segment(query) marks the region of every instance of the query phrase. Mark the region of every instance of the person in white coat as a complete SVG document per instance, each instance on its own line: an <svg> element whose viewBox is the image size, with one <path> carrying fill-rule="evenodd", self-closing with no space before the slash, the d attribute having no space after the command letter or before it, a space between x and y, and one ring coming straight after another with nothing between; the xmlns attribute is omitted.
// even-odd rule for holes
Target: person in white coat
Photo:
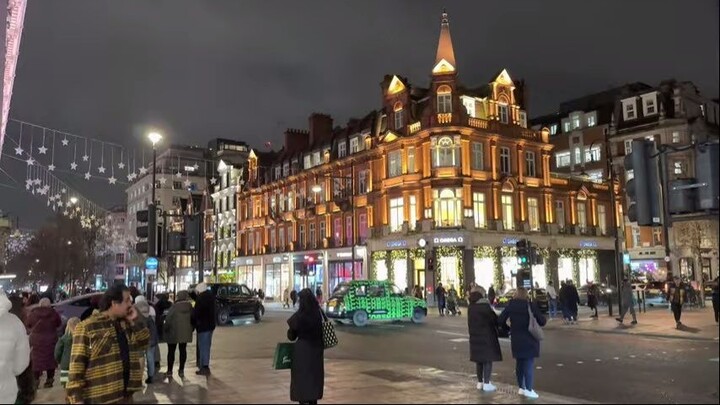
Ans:
<svg viewBox="0 0 720 405"><path fill-rule="evenodd" d="M0 332L0 376L0 404L14 404L17 398L18 388L16 377L19 375L28 367L30 359L30 351L29 340L25 326L18 317L9 312L12 306L11 302L5 294L0 288Z"/></svg>

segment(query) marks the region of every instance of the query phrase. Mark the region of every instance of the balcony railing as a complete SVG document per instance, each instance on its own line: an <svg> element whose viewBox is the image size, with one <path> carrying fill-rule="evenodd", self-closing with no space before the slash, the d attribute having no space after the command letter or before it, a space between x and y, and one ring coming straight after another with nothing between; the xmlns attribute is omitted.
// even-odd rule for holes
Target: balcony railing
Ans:
<svg viewBox="0 0 720 405"><path fill-rule="evenodd" d="M408 130L409 128L409 133L412 134L418 132L421 128L421 124L419 121L409 125Z"/></svg>
<svg viewBox="0 0 720 405"><path fill-rule="evenodd" d="M452 120L452 113L440 113L438 114L437 115L437 122L440 124L449 124Z"/></svg>

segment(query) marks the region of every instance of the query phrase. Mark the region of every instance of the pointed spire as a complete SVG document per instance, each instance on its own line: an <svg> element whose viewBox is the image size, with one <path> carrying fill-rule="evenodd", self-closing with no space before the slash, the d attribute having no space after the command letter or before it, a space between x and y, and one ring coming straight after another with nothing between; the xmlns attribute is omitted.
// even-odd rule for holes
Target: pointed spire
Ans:
<svg viewBox="0 0 720 405"><path fill-rule="evenodd" d="M455 62L456 64L454 53L450 32L448 16L445 10L443 10L441 21L441 28L437 51L436 57L433 70L433 74L444 74L456 72Z"/></svg>

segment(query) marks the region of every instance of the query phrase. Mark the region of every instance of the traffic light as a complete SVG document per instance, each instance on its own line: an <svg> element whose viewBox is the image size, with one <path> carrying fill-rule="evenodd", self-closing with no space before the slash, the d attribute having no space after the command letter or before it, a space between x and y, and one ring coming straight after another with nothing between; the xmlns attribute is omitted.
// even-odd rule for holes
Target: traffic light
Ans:
<svg viewBox="0 0 720 405"><path fill-rule="evenodd" d="M145 241L141 241L136 244L136 252L142 254L146 254L151 257L158 257L157 246L157 217L154 203L150 204L147 210L141 210L136 213L136 219L138 223L136 229L136 234L139 238L146 239Z"/></svg>
<svg viewBox="0 0 720 405"><path fill-rule="evenodd" d="M434 252L431 250L426 253L426 272L434 272L435 270L435 261Z"/></svg>
<svg viewBox="0 0 720 405"><path fill-rule="evenodd" d="M699 148L696 157L695 166L696 182L702 185L697 190L696 196L697 201L695 206L701 211L710 210L717 210L720 206L720 201L719 196L720 192L719 157L720 147L718 143L714 143L704 148Z"/></svg>
<svg viewBox="0 0 720 405"><path fill-rule="evenodd" d="M644 139L632 141L632 152L625 156L624 167L626 171L633 170L633 178L626 183L626 192L629 199L627 214L630 221L642 226L651 226L660 223L659 176L657 162L652 156L656 150L654 142Z"/></svg>
<svg viewBox="0 0 720 405"><path fill-rule="evenodd" d="M528 266L531 264L530 260L531 256L530 245L527 239L522 239L516 242L516 253L518 264L522 267Z"/></svg>
<svg viewBox="0 0 720 405"><path fill-rule="evenodd" d="M198 252L202 246L200 246L202 223L202 219L201 216L198 215L194 216L186 216L184 219L184 228L185 250Z"/></svg>
<svg viewBox="0 0 720 405"><path fill-rule="evenodd" d="M543 263L543 258L541 254L538 251L536 247L531 247L530 250L530 263L533 265L542 265Z"/></svg>

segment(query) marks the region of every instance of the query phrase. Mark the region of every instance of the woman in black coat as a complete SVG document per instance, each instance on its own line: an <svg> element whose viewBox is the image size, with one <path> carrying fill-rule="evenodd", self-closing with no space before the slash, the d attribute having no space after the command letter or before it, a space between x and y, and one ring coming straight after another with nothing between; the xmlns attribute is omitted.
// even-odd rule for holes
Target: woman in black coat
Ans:
<svg viewBox="0 0 720 405"><path fill-rule="evenodd" d="M312 291L306 288L299 292L299 310L288 319L289 328L287 335L289 340L296 341L294 349L291 373L290 399L300 403L315 404L323 397L324 381L324 347L322 335L322 323L323 319L319 305Z"/></svg>
<svg viewBox="0 0 720 405"><path fill-rule="evenodd" d="M543 326L547 323L545 318L540 312L536 304L529 301L527 290L518 287L513 298L501 314L499 318L499 326L507 328L508 318L511 323L510 329L512 353L516 361L516 375L519 387L519 394L532 399L539 398L533 388L534 359L540 356L540 342L529 332L530 311L539 325Z"/></svg>
<svg viewBox="0 0 720 405"><path fill-rule="evenodd" d="M470 349L470 360L476 363L477 376L478 380L477 389L487 392L495 391L496 387L491 383L490 379L492 371L492 362L502 361L502 354L498 338L497 323L498 318L487 299L483 299L482 295L478 290L470 293L469 300L470 304L468 308L468 322Z"/></svg>

